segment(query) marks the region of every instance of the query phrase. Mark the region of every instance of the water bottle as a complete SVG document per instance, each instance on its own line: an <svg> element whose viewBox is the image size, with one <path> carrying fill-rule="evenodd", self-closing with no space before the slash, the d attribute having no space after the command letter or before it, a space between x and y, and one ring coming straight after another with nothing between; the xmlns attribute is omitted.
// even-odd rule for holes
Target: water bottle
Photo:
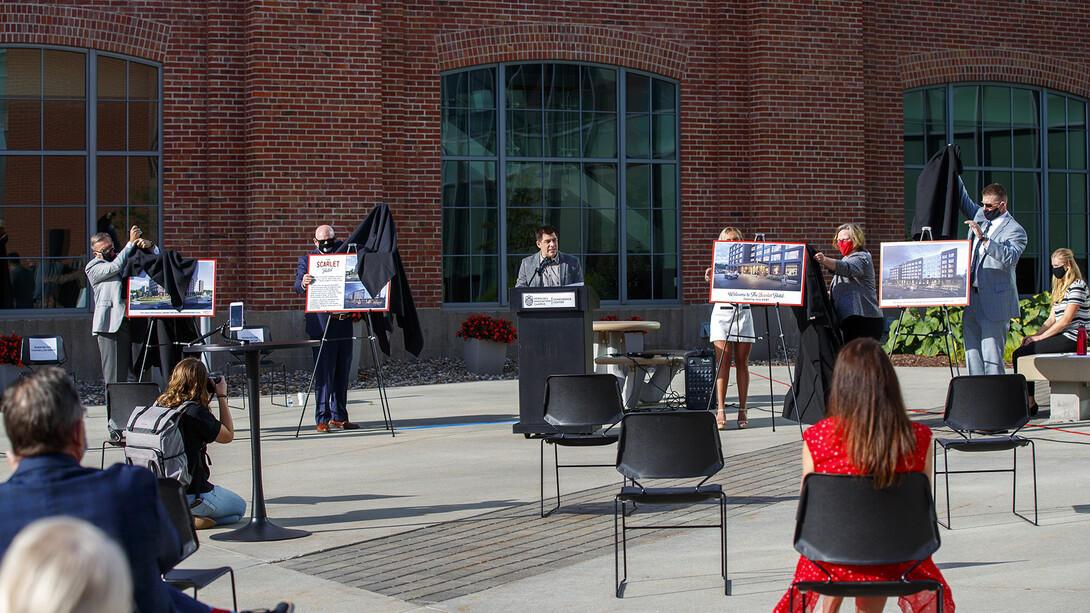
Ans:
<svg viewBox="0 0 1090 613"><path fill-rule="evenodd" d="M1087 335L1085 326L1079 325L1077 333L1077 340L1076 355L1085 356L1087 352Z"/></svg>

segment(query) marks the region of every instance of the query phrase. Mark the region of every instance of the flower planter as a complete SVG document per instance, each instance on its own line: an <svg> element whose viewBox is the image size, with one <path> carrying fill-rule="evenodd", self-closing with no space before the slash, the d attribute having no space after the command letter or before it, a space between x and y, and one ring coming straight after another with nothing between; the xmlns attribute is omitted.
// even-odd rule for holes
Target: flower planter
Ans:
<svg viewBox="0 0 1090 613"><path fill-rule="evenodd" d="M507 348L506 344L493 341L473 338L466 338L464 344L464 354L466 366L470 372L478 374L502 374L505 362Z"/></svg>

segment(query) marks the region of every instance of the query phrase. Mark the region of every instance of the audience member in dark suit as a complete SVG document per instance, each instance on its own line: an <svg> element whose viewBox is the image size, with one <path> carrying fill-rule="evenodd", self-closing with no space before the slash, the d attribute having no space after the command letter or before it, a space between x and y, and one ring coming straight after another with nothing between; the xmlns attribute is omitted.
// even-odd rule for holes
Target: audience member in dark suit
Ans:
<svg viewBox="0 0 1090 613"><path fill-rule="evenodd" d="M180 541L159 501L155 475L143 468L118 464L105 471L80 466L85 447L84 410L72 380L59 368L45 367L16 382L5 392L3 404L4 425L12 447L8 456L14 472L8 481L0 485L0 551L6 551L12 540L23 527L40 518L57 515L66 515L84 519L117 541L127 555L133 575L134 599L140 611L149 613L179 611L207 612L210 608L165 585L160 576L179 555Z"/></svg>
<svg viewBox="0 0 1090 613"><path fill-rule="evenodd" d="M3 398L3 421L11 446L8 458L14 472L8 481L0 485L0 553L5 552L18 532L33 521L46 517L64 515L83 519L101 530L118 543L127 556L133 578L133 599L140 613L215 613L219 611L201 603L164 583L161 576L181 555L181 543L160 501L155 475L144 468L119 463L104 471L80 466L86 444L85 411L73 382L61 369L44 367L8 387ZM291 605L281 604L275 611L291 611Z"/></svg>

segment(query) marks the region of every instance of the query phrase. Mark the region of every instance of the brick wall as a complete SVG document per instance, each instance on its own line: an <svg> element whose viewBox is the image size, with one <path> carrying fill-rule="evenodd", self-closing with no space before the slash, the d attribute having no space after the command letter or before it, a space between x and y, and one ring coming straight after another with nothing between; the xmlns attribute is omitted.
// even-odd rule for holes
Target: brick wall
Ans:
<svg viewBox="0 0 1090 613"><path fill-rule="evenodd" d="M164 244L187 253L219 258L223 300L243 299L257 311L298 311L302 300L289 292L296 258L307 249L313 227L329 221L344 235L380 200L393 206L404 260L419 307L440 307L439 72L478 64L532 59L593 61L654 72L680 81L682 105L682 297L689 305L706 301L703 273L710 243L724 224L829 249L834 227L844 221L864 221L871 243L903 237L901 93L907 88L953 80L996 80L1047 86L1090 98L1090 3L1017 1L913 2L900 0L656 1L641 2L434 0L385 2L60 0L38 4L0 4L0 41L92 47L164 63Z"/></svg>

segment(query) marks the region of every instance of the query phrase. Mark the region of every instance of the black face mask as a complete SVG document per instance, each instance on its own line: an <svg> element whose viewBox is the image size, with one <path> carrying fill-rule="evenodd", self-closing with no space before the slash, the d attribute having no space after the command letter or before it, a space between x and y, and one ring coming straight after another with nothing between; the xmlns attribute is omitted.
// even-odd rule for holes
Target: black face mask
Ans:
<svg viewBox="0 0 1090 613"><path fill-rule="evenodd" d="M1066 273L1065 267L1059 266L1061 267L1053 267L1052 272L1053 276L1057 279L1063 279Z"/></svg>
<svg viewBox="0 0 1090 613"><path fill-rule="evenodd" d="M110 262L114 260L117 256L117 252L112 248L108 250L100 253L100 254L105 261Z"/></svg>
<svg viewBox="0 0 1090 613"><path fill-rule="evenodd" d="M999 217L1003 212L999 206L993 208L984 210L984 216L988 221L992 221Z"/></svg>
<svg viewBox="0 0 1090 613"><path fill-rule="evenodd" d="M324 254L328 254L333 253L336 247L335 244L335 239L318 240L318 249L320 253Z"/></svg>

